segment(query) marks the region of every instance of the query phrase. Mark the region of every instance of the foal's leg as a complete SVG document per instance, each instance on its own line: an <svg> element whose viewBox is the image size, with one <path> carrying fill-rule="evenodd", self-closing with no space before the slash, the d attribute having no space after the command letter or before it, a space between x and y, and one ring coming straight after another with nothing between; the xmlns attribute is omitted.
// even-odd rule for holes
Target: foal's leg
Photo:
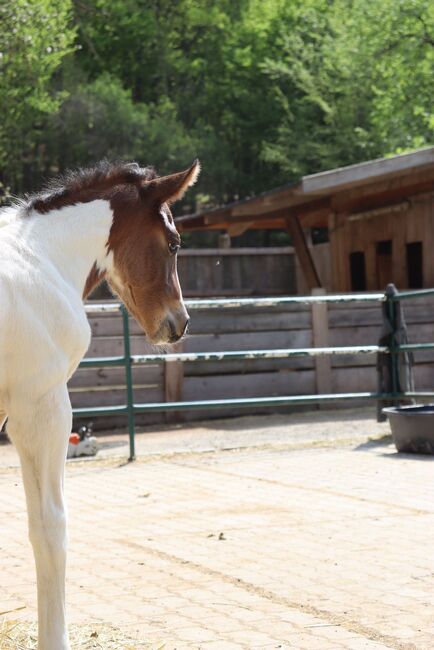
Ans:
<svg viewBox="0 0 434 650"><path fill-rule="evenodd" d="M33 547L36 565L38 598L38 650L70 650L65 618L66 516L63 491L64 468L71 425L71 408L66 386L60 386L36 402L30 413L28 406L22 413L19 408L10 415L8 431L20 455L28 511L29 537Z"/></svg>

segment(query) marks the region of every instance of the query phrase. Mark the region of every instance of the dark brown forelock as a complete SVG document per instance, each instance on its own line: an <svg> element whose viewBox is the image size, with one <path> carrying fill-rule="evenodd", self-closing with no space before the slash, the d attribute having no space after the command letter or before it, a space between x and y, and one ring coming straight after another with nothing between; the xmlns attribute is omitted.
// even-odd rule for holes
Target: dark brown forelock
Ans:
<svg viewBox="0 0 434 650"><path fill-rule="evenodd" d="M155 170L151 167L142 168L137 163L115 162L102 161L93 167L70 171L50 181L41 192L28 197L25 206L27 213L34 211L41 213L46 213L52 210L71 205L88 202L100 198L108 198L111 190L115 187L128 184L138 184L143 181L148 181L157 178Z"/></svg>

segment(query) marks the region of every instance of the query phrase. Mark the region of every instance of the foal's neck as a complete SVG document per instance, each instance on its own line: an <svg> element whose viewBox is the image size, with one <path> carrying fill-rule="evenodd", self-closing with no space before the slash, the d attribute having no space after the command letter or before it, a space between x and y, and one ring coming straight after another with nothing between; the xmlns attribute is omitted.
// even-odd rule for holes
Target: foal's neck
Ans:
<svg viewBox="0 0 434 650"><path fill-rule="evenodd" d="M20 230L20 237L33 251L40 259L42 264L46 261L53 266L65 282L73 288L82 297L87 278L95 265L102 273L106 270L108 261L106 244L108 240L113 218L113 214L109 202L105 200L95 200L87 203L81 203L53 210L45 214L34 213L23 218Z"/></svg>

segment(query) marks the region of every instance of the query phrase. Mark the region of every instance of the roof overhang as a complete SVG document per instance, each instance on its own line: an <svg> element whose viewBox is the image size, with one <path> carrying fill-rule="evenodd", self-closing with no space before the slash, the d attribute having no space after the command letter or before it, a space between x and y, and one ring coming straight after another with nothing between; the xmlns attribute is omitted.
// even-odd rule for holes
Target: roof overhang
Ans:
<svg viewBox="0 0 434 650"><path fill-rule="evenodd" d="M327 226L329 214L346 203L349 210L357 209L370 209L400 200L408 194L434 189L434 146L411 153L376 160L306 176L296 183L286 185L258 195L217 208L179 217L175 220L180 231L217 229L226 230L231 234L239 234L248 228L263 229L286 229L286 220L294 216L300 218L304 227Z"/></svg>

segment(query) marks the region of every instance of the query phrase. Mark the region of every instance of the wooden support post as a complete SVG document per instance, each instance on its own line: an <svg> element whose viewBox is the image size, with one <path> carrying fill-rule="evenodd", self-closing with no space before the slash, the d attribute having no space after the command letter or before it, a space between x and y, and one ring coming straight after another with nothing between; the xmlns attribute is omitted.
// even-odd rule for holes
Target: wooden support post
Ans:
<svg viewBox="0 0 434 650"><path fill-rule="evenodd" d="M297 215L286 219L287 228L292 238L293 244L309 289L310 290L321 287L321 282L319 277L312 257L306 241L304 233Z"/></svg>
<svg viewBox="0 0 434 650"><path fill-rule="evenodd" d="M312 305L312 329L313 347L329 347L329 332L327 303L318 303ZM316 386L316 392L319 394L328 394L332 392L332 378L331 357L328 355L315 356ZM312 295L324 295L326 292L323 288L312 289Z"/></svg>
<svg viewBox="0 0 434 650"><path fill-rule="evenodd" d="M184 363L181 361L166 360L164 363L164 377L165 399L166 402L173 402L182 401L184 370ZM176 423L182 421L183 419L181 412L169 411L166 414L166 419L168 423ZM183 342L178 343L173 345L173 352L179 353L183 351Z"/></svg>
<svg viewBox="0 0 434 650"><path fill-rule="evenodd" d="M218 235L218 247L221 248L226 249L231 248L231 237L229 233L227 232Z"/></svg>

